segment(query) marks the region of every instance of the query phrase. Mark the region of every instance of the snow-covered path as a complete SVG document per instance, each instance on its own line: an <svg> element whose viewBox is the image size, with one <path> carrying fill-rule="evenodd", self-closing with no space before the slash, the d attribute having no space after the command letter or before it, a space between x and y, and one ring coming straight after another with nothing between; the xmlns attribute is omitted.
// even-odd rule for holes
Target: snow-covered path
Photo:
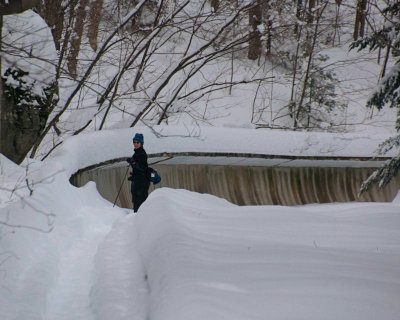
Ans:
<svg viewBox="0 0 400 320"><path fill-rule="evenodd" d="M44 319L52 319L67 320L71 319L71 314L77 319L85 319L90 320L95 319L93 312L91 298L91 292L95 277L95 265L94 260L99 244L110 231L111 226L104 223L103 219L92 219L92 225L77 237L71 247L66 250L61 257L58 266L58 276L55 284L49 289L47 305ZM78 215L84 215L89 213L94 208L84 207ZM102 210L96 209L96 215L108 215L107 209ZM93 225L96 221L98 225Z"/></svg>
<svg viewBox="0 0 400 320"><path fill-rule="evenodd" d="M92 299L93 307L96 311L96 319L103 320L139 320L148 319L148 300L149 290L146 273L142 263L142 258L138 251L137 226L136 220L137 216L132 213L115 222L111 230L99 245L98 251L95 260L95 278L92 294Z"/></svg>
<svg viewBox="0 0 400 320"><path fill-rule="evenodd" d="M49 290L47 305L44 320L62 320L83 319L87 320L102 319L145 319L147 310L147 299L148 289L140 258L136 250L137 245L133 222L136 217L132 216L121 217L114 225L107 224L100 218L95 220L63 255L58 266L58 280ZM97 207L95 215L103 217L110 214L110 209L105 208L100 211ZM88 215L93 208L88 207L82 209L82 214Z"/></svg>

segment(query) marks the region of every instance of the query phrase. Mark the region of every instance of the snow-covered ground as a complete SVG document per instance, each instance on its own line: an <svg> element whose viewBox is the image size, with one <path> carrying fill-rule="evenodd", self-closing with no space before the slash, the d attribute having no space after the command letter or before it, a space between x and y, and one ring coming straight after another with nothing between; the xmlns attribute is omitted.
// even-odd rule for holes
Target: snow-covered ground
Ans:
<svg viewBox="0 0 400 320"><path fill-rule="evenodd" d="M292 207L270 206L238 207L214 196L164 188L158 189L152 193L136 215L111 204L99 195L93 182L77 189L69 183L69 176L78 169L114 157L130 155L133 129L93 133L68 140L47 160L17 166L1 156L0 263L0 319L45 319L49 320L70 319L175 319L261 319L374 319L397 320L400 311L400 197L392 203L357 203L314 205ZM159 140L144 128L146 145L151 149L178 139L177 149L191 146L201 148L210 145L215 148L229 139L215 136L216 131L205 131L193 138L182 137L184 132ZM247 130L235 130L244 141ZM228 133L231 140L236 141L233 131Z"/></svg>

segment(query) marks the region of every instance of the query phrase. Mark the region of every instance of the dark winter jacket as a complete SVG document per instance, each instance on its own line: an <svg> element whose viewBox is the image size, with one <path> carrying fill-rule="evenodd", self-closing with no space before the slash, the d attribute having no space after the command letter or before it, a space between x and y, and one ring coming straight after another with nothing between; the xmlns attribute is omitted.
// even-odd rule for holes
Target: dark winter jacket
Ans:
<svg viewBox="0 0 400 320"><path fill-rule="evenodd" d="M132 157L127 159L127 162L131 165L132 169L132 176L133 180L139 179L145 177L150 180L150 175L148 167L147 158L147 154L142 145L141 147L137 148L134 153Z"/></svg>
<svg viewBox="0 0 400 320"><path fill-rule="evenodd" d="M128 180L132 181L131 186L131 190L133 206L134 212L137 212L142 203L147 199L150 182L150 171L148 168L147 158L147 154L142 146L136 149L132 157L127 159L127 163L128 162L132 168L132 172Z"/></svg>

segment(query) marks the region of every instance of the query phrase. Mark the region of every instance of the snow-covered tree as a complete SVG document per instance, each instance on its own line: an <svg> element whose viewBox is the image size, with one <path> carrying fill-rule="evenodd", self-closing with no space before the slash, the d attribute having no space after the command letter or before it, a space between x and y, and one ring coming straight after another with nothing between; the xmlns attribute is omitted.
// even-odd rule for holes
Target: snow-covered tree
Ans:
<svg viewBox="0 0 400 320"><path fill-rule="evenodd" d="M22 161L28 153L36 139L41 133L52 110L58 99L57 93L56 70L54 63L57 57L50 30L43 19L32 11L27 11L17 15L8 15L3 17L3 23L1 33L1 75L3 95L1 100L0 151L10 159L18 163Z"/></svg>
<svg viewBox="0 0 400 320"><path fill-rule="evenodd" d="M352 48L357 48L360 50L367 48L374 50L381 48L388 48L396 60L393 66L386 75L382 78L378 87L367 102L367 107L371 108L375 107L379 110L386 106L393 108L397 108L397 116L395 128L399 134L394 137L388 139L381 144L378 150L378 154L382 155L395 148L398 152L397 155L385 163L382 167L377 170L365 181L361 187L360 192L367 190L372 185L377 183L379 187L383 187L388 183L397 175L400 168L400 3L397 1L391 1L387 7L382 12L384 16L384 25L372 35L353 43Z"/></svg>

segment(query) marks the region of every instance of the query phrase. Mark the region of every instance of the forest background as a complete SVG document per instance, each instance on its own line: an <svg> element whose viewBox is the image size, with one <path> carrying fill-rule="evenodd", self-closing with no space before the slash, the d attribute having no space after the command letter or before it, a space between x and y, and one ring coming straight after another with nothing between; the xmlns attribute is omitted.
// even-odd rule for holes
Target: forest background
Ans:
<svg viewBox="0 0 400 320"><path fill-rule="evenodd" d="M391 133L392 137L382 143L377 153L382 154L400 145L400 100L399 96L400 78L400 5L395 1L330 1L302 0L264 1L218 0L196 1L68 0L62 1L40 0L32 10L9 16L6 9L13 3L2 0L1 69L2 79L0 152L19 164L26 158L46 159L67 137L85 132L145 125L149 127L159 124L183 126L222 126L264 129L340 132L379 132ZM397 173L400 166L400 154L377 171L365 185L377 182L383 186Z"/></svg>

